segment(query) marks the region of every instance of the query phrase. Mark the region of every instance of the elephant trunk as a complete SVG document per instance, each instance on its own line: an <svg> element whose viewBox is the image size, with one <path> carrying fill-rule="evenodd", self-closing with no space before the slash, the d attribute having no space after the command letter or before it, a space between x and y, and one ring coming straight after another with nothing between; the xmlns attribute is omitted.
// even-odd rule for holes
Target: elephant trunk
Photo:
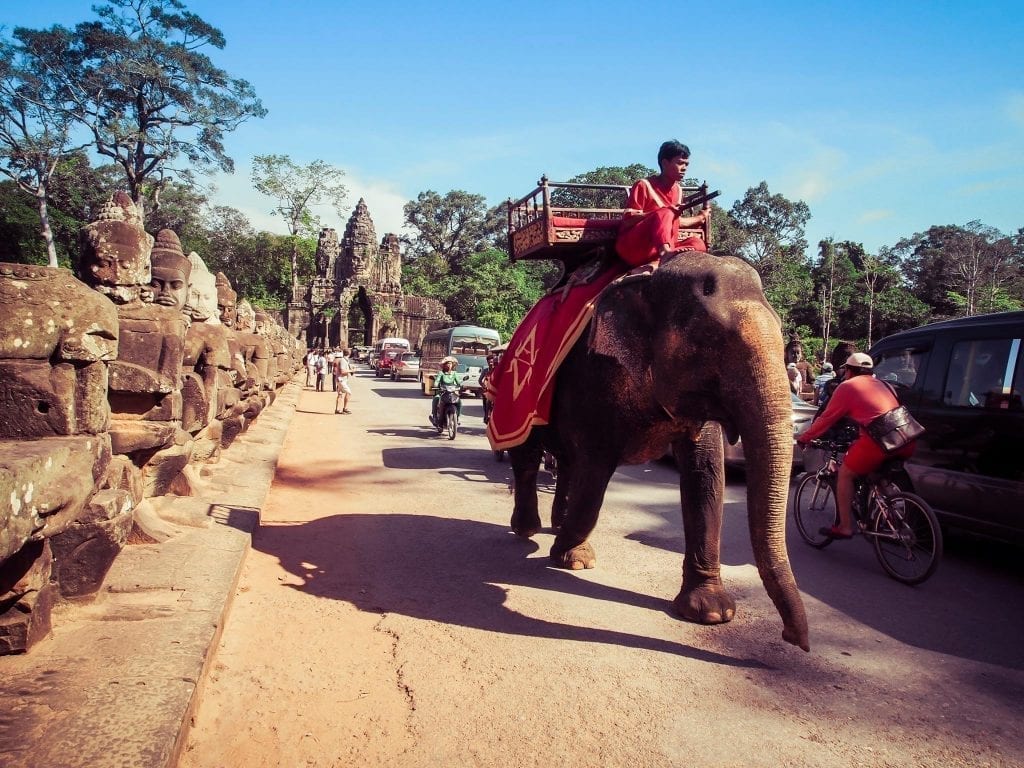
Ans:
<svg viewBox="0 0 1024 768"><path fill-rule="evenodd" d="M783 620L783 639L809 651L808 628L805 609L789 562L785 538L786 510L792 463L793 440L791 415L792 409L787 378L785 372L782 339L773 318L767 319L759 313L752 313L750 322L741 327L748 349L759 351L748 358L748 370L736 379L746 382L746 392L737 400L744 404L735 415L744 450L748 491L748 520L755 562L765 588Z"/></svg>

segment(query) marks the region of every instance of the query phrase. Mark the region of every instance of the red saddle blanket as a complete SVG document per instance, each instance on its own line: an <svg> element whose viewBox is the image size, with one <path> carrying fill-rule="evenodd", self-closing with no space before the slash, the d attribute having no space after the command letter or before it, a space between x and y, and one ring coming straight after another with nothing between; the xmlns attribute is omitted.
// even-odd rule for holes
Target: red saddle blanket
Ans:
<svg viewBox="0 0 1024 768"><path fill-rule="evenodd" d="M487 435L493 450L507 449L524 442L533 426L547 424L550 416L554 379L557 369L590 321L601 292L625 271L625 264L618 264L599 274L591 281L573 286L567 290L559 289L539 300L516 329L498 366L487 379L487 393L494 405L487 428Z"/></svg>

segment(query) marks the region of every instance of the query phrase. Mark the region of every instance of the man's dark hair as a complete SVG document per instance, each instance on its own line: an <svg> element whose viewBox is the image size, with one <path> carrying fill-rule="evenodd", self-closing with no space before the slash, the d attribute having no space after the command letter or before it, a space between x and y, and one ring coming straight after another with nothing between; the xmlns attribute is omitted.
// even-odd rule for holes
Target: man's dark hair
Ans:
<svg viewBox="0 0 1024 768"><path fill-rule="evenodd" d="M658 158L659 167L662 160L674 158L681 155L687 160L690 156L690 151L688 147L676 140L670 140L663 143L659 149Z"/></svg>

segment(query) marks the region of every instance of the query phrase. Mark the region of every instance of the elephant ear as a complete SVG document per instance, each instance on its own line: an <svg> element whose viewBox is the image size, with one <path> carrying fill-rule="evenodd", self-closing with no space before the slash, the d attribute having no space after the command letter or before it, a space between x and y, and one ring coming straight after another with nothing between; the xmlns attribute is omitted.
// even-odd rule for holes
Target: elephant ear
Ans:
<svg viewBox="0 0 1024 768"><path fill-rule="evenodd" d="M599 299L591 325L587 348L591 353L613 358L635 377L644 375L651 363L652 340L656 332L649 300L646 295L650 277L611 285Z"/></svg>

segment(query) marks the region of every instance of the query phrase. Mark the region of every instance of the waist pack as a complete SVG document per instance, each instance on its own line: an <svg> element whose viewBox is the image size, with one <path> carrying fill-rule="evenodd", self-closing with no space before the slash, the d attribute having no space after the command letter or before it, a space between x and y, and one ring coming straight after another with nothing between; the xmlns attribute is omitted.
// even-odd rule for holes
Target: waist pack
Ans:
<svg viewBox="0 0 1024 768"><path fill-rule="evenodd" d="M884 451L891 452L901 449L925 432L925 428L912 416L905 406L900 406L871 420L865 427L868 434Z"/></svg>

